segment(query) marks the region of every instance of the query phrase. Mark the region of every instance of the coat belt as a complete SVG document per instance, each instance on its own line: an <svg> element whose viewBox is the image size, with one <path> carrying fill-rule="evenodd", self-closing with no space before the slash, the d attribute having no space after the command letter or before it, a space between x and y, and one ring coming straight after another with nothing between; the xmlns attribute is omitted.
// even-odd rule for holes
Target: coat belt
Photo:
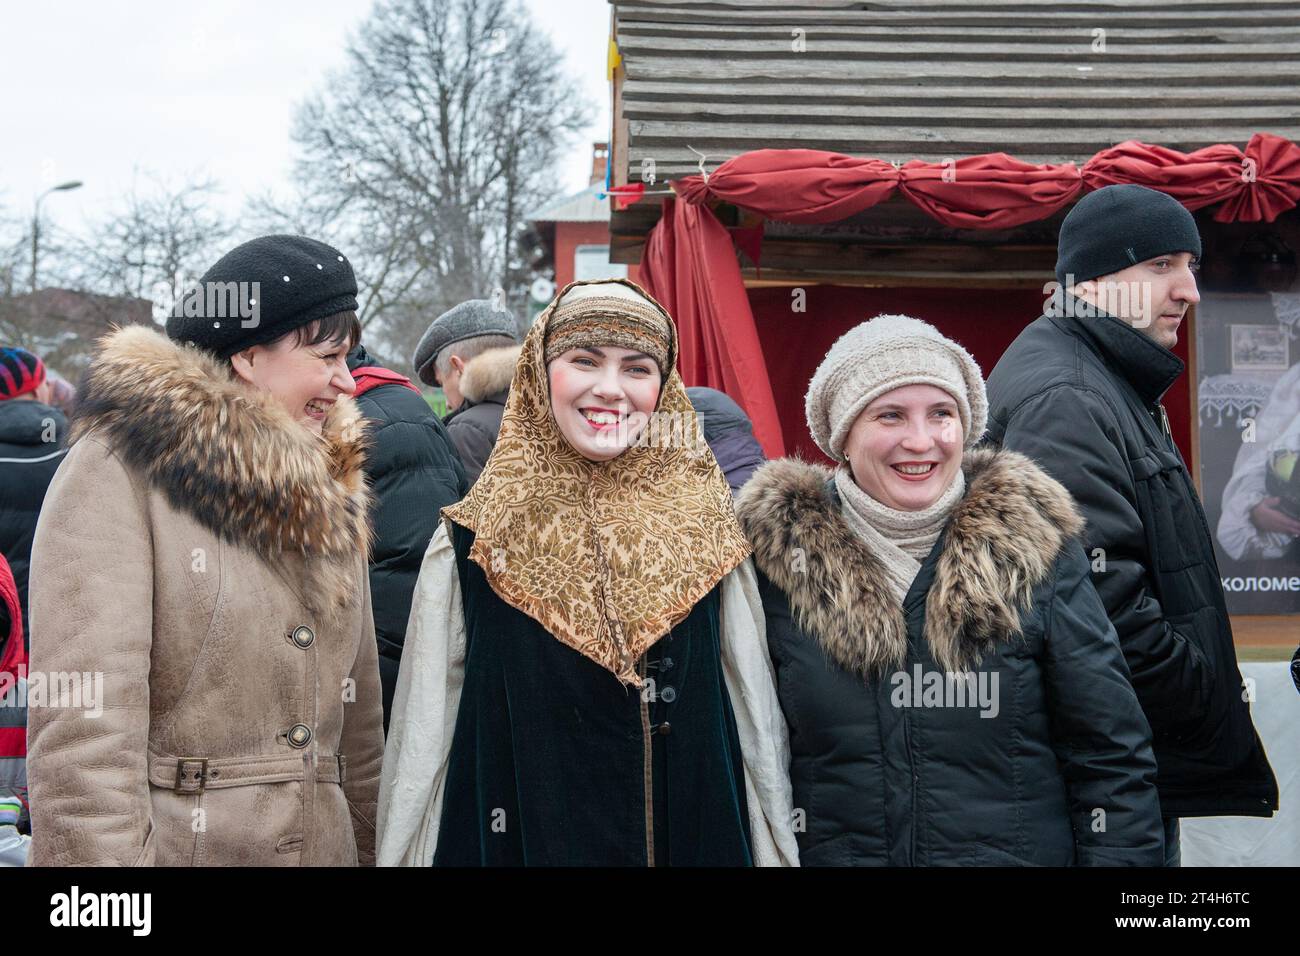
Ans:
<svg viewBox="0 0 1300 956"><path fill-rule="evenodd" d="M172 789L175 793L197 793L203 790L304 780L304 757L300 755L270 755L266 756L220 758L176 757L151 756L149 763L149 781L155 786ZM319 756L316 770L316 781L343 784L346 778L346 759L343 754Z"/></svg>

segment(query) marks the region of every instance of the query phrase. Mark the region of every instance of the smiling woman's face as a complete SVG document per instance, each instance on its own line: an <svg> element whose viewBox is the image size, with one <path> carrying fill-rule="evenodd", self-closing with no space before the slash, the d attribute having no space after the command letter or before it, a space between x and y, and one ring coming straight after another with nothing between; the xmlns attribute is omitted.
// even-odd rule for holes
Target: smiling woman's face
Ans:
<svg viewBox="0 0 1300 956"><path fill-rule="evenodd" d="M951 395L933 385L917 384L896 388L876 398L859 414L843 445L856 484L872 498L890 508L902 511L920 511L936 502L954 480L962 460L963 429L957 404Z"/></svg>
<svg viewBox="0 0 1300 956"><path fill-rule="evenodd" d="M552 360L547 365L552 411L561 433L573 448L589 460L599 462L612 460L634 443L655 410L663 378L655 361L643 353L615 346L570 349Z"/></svg>
<svg viewBox="0 0 1300 956"><path fill-rule="evenodd" d="M344 339L301 345L293 333L265 345L254 346L231 357L231 364L237 376L252 386L270 392L289 413L307 429L320 436L327 413L339 397L353 395L356 387L347 367L348 340Z"/></svg>

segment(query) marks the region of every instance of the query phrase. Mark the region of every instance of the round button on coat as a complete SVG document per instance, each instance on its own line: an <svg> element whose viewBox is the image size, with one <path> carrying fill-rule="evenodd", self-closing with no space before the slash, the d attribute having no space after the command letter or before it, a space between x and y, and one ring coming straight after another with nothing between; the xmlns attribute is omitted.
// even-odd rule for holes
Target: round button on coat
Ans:
<svg viewBox="0 0 1300 956"><path fill-rule="evenodd" d="M663 722L657 727L657 734L665 736L671 733L671 725L667 722Z"/></svg>
<svg viewBox="0 0 1300 956"><path fill-rule="evenodd" d="M302 748L307 746L311 739L312 733L309 727L304 724L297 724L292 727L288 733L288 741L290 745L296 748Z"/></svg>
<svg viewBox="0 0 1300 956"><path fill-rule="evenodd" d="M300 625L293 630L290 636L292 641L299 647L305 649L311 646L314 641L315 636L312 628L306 625Z"/></svg>

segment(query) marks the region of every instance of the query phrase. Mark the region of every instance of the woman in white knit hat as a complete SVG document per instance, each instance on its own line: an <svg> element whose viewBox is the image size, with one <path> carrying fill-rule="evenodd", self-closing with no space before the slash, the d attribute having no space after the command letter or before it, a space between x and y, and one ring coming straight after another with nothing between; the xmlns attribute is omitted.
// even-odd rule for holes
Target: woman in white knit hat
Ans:
<svg viewBox="0 0 1300 956"><path fill-rule="evenodd" d="M1149 730L1132 690L1114 632L1089 579L1090 566L1076 537L1083 524L1066 490L1020 454L975 448L985 429L987 405L981 372L968 352L923 321L884 314L849 331L833 346L812 379L805 404L813 440L838 465L832 470L791 458L765 464L741 492L737 515L754 548L781 708L789 726L794 813L802 865L1161 865L1162 839Z"/></svg>

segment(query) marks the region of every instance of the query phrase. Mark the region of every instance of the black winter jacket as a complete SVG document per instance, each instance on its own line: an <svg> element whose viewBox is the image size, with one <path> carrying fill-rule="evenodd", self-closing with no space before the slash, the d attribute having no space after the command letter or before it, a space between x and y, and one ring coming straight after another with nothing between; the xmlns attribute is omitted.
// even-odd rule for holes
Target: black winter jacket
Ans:
<svg viewBox="0 0 1300 956"><path fill-rule="evenodd" d="M66 454L67 421L63 413L53 407L29 400L0 400L0 552L9 563L16 583L22 612L25 641L30 644L28 624L28 577L33 536L46 492L55 472Z"/></svg>
<svg viewBox="0 0 1300 956"><path fill-rule="evenodd" d="M362 414L370 421L370 445L365 470L373 496L372 521L375 537L369 568L375 628L378 643L385 732L387 727L411 605L413 591L425 552L440 519L440 509L461 499L469 487L462 467L445 429L421 394L402 382L408 380L379 366L360 344L348 356L349 370L361 377L356 402ZM380 369L389 380L376 383L358 369Z"/></svg>
<svg viewBox="0 0 1300 956"><path fill-rule="evenodd" d="M1020 455L980 450L967 455L967 490L900 606L877 555L849 528L828 470L788 458L761 467L738 500L738 516L754 547L779 698L789 727L793 797L801 865L955 866L960 865L1155 865L1163 862L1163 840L1149 730L1134 694L1116 637L1088 577L1088 564L1078 544L1079 517L1062 488Z"/></svg>
<svg viewBox="0 0 1300 956"><path fill-rule="evenodd" d="M708 387L692 387L687 389L688 396L695 410L705 439L734 494L739 492L766 458L762 448L753 434L752 423L736 402L724 393Z"/></svg>
<svg viewBox="0 0 1300 956"><path fill-rule="evenodd" d="M1162 812L1171 817L1232 814L1268 816L1277 808L1278 787L1252 722L1240 674L1209 528L1192 480L1171 437L1160 398L1185 368L1179 357L1109 314L1077 317L1088 305L1067 297L1059 315L1041 317L1026 328L1004 354L989 377L990 441L1034 458L1072 493L1086 521L1084 544L1094 566L1093 581L1119 637L1136 690L1154 734Z"/></svg>

